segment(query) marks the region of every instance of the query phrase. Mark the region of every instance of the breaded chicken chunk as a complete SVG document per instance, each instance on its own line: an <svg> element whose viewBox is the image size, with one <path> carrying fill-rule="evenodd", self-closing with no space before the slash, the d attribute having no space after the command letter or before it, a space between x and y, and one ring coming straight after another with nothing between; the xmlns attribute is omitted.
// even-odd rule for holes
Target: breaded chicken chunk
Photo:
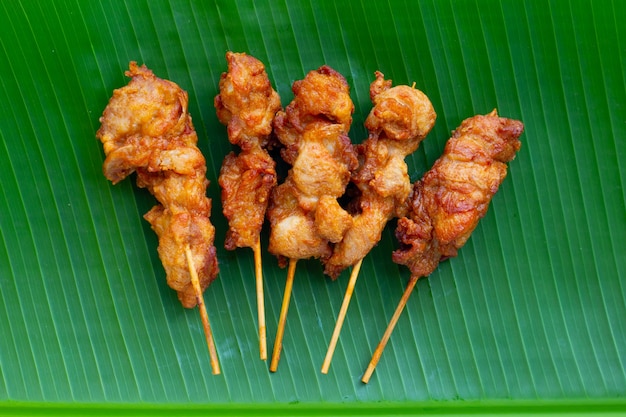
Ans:
<svg viewBox="0 0 626 417"><path fill-rule="evenodd" d="M352 223L351 216L338 204L337 199L344 194L352 172L358 165L356 154L348 136L354 106L349 94L349 87L344 77L328 66L322 66L317 70L309 72L303 80L296 81L292 87L294 98L284 111L277 114L273 125L278 139L284 147L281 151L283 159L292 166L284 183L274 189L267 215L271 225L269 251L283 260L328 257L331 252L330 242L339 242Z"/></svg>
<svg viewBox="0 0 626 417"><path fill-rule="evenodd" d="M106 158L103 165L104 175L115 184L136 171L138 187L147 188L160 202L144 216L159 237L158 253L165 269L168 286L176 290L183 307L192 308L197 304L196 294L192 286L185 250L189 245L202 291L206 289L218 273L216 251L213 245L215 231L210 221L211 201L206 195L208 184L205 159L197 147L197 136L187 109L188 103L188 94L174 83L157 77L145 65L139 66L132 61L126 75L132 78L128 85L115 90L100 119L101 126L96 135L103 145Z"/></svg>
<svg viewBox="0 0 626 417"><path fill-rule="evenodd" d="M370 97L374 105L365 122L369 135L368 139L357 148L361 163L351 180L358 190L357 198L349 204L353 211L352 225L341 240L333 248L332 256L325 260L325 273L335 279L343 269L360 261L380 240L383 229L391 218L403 215L404 203L410 193L411 187L405 157L415 151L434 125L436 114L430 101L424 93L414 88L404 85L391 87L391 80L385 80L382 72L376 72L376 78L370 86Z"/></svg>
<svg viewBox="0 0 626 417"><path fill-rule="evenodd" d="M228 138L231 143L240 147L241 151L238 155L232 152L225 157L220 172L219 181L223 211L229 225L225 242L226 249L232 250L238 247L253 247L259 242L261 229L264 221L270 194L277 182L275 163L265 148L269 145L275 115L281 108L279 94L272 88L264 66L259 60L244 53L227 52L228 72L222 74L220 81L220 93L215 98L214 102L219 120L227 126Z"/></svg>
<svg viewBox="0 0 626 417"><path fill-rule="evenodd" d="M507 175L507 163L513 159L521 146L519 139L524 127L521 121L500 117L495 110L486 115L478 115L463 121L448 140L443 154L421 180L415 183L409 201L407 216L400 219L395 233L401 247L393 253L393 262L408 266L413 276L422 277L430 275L436 268L441 260L456 256L458 251L466 242L482 217L486 214L490 201Z"/></svg>

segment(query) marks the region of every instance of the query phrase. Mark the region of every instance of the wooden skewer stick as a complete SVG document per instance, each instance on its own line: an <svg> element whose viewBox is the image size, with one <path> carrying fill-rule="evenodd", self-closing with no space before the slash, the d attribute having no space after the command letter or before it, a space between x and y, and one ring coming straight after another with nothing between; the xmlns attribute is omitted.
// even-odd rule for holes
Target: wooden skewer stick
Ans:
<svg viewBox="0 0 626 417"><path fill-rule="evenodd" d="M382 338L374 352L371 360L361 380L364 383L368 383L370 378L374 371L379 361L385 347L398 320L412 292L419 277L415 276L411 276L406 288L400 301L392 317Z"/></svg>
<svg viewBox="0 0 626 417"><path fill-rule="evenodd" d="M330 365L336 346L347 311L354 289L362 263L362 258L354 266L351 273L348 284L336 323L322 367L321 371L324 375L328 373Z"/></svg>
<svg viewBox="0 0 626 417"><path fill-rule="evenodd" d="M259 350L260 348L260 360L267 360L267 348L266 325L265 317L264 298L263 280L262 265L260 241L258 239L253 247L256 282L257 308L258 312Z"/></svg>
<svg viewBox="0 0 626 417"><path fill-rule="evenodd" d="M187 245L185 249L186 256L192 284L195 292L198 306L208 347L212 372L215 376L221 373L218 359L207 312L203 297L202 291L196 269L195 268L190 247Z"/></svg>
<svg viewBox="0 0 626 417"><path fill-rule="evenodd" d="M290 259L284 294L279 319L278 327L271 360L270 367L270 372L276 372L282 349L282 342L284 334L286 318L289 306L295 272L297 261L297 259Z"/></svg>

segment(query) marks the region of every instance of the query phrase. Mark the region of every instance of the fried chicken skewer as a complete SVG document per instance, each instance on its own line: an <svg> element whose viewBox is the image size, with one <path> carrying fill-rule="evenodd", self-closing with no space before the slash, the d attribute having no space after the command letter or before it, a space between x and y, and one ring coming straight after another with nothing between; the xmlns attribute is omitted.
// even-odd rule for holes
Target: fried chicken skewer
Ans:
<svg viewBox="0 0 626 417"><path fill-rule="evenodd" d="M144 65L140 67L132 61L126 75L132 78L128 85L115 90L100 119L101 126L96 135L102 143L106 157L103 166L104 175L115 184L133 172L137 173L137 185L150 191L160 203L143 216L159 237L158 252L164 268L168 285L176 291L183 306L189 309L199 305L214 374L219 374L220 370L202 294L218 274L216 250L213 245L215 230L210 221L211 201L206 195L208 184L205 159L197 147L197 136L187 109L188 94L174 83L157 77Z"/></svg>
<svg viewBox="0 0 626 417"><path fill-rule="evenodd" d="M242 148L238 156L233 151L225 157L220 171L219 182L224 215L228 219L229 229L226 236L225 248L232 251L237 247L249 247L253 249L256 281L259 345L260 359L267 360L266 330L261 257L260 235L271 191L275 186L277 181L274 161L265 149L268 145L275 113L281 108L280 99L277 92L273 90L263 64L254 57L241 53L227 52L228 72L222 74L220 81L220 93L215 98L214 103L219 120L227 126L229 142Z"/></svg>
<svg viewBox="0 0 626 417"><path fill-rule="evenodd" d="M354 266L352 271L343 301L321 371L325 375L328 371L357 278L362 260L379 241L385 226L393 217L401 217L405 210L404 204L411 190L408 168L404 160L406 156L414 152L433 126L437 115L427 95L416 89L405 85L391 87L391 80L385 80L383 74L377 71L370 87L370 97L374 105L364 124L370 133L368 139L357 148L362 164L352 177L351 181L357 188L360 195L350 204L354 211L353 224L341 241L334 246L332 256L324 261L326 273L335 279L345 267Z"/></svg>
<svg viewBox="0 0 626 417"><path fill-rule="evenodd" d="M394 262L408 267L411 272L411 277L401 300L362 378L362 382L367 383L372 375L398 319L418 279L429 276L437 267L440 261L457 255L458 251L466 242L482 217L486 214L490 201L507 175L507 163L513 159L521 146L519 138L524 128L520 121L499 117L495 109L490 114L474 116L463 121L448 140L443 154L421 180L415 183L408 204L408 215L399 220L396 230L396 236L400 243L400 248L393 252L392 258Z"/></svg>
<svg viewBox="0 0 626 417"><path fill-rule="evenodd" d="M296 261L300 259L329 257L332 253L331 242L339 242L352 224L352 217L339 204L337 200L344 193L352 172L358 165L357 157L348 135L354 109L349 93L349 87L344 77L328 66L322 66L317 70L309 72L303 80L296 81L293 85L294 99L285 110L277 114L274 123L274 130L279 140L285 147L280 151L283 158L291 167L285 181L273 190L268 212L270 227L269 252L277 256L283 265L288 258L290 264L286 292L291 288ZM285 318L290 297L285 294L270 366L272 372L276 371L282 347Z"/></svg>

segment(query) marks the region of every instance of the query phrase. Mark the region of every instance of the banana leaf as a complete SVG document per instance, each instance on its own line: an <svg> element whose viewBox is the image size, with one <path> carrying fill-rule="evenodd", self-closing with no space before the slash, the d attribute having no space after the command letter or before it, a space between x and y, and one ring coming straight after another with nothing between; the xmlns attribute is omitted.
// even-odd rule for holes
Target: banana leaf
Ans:
<svg viewBox="0 0 626 417"><path fill-rule="evenodd" d="M0 414L202 414L323 415L513 413L626 412L626 197L626 3L614 0L527 0L319 1L5 0L0 5ZM213 104L228 50L248 53L263 61L284 106L292 99L291 84L324 63L346 76L356 108L350 138L357 144L368 135L362 124L371 108L368 87L378 69L396 84L414 85L429 96L438 115L434 130L407 161L412 180L418 180L439 156L451 132L465 118L497 109L500 115L524 121L523 146L488 211L458 257L444 261L430 277L419 280L369 385L359 381L409 278L409 271L393 263L389 254L397 247L391 222L363 264L328 376L319 372L346 288L348 271L331 282L316 259L298 262L280 365L275 374L258 357L253 255L247 248L228 252L222 247L228 224L222 214L217 178L223 157L231 150L224 127L218 122ZM114 186L102 176L103 150L95 136L101 114L113 90L129 82L123 74L132 59L145 64L159 76L176 82L189 93L189 107L207 163L220 273L205 295L223 374L213 377L198 311L183 309L167 283L156 249L158 240L142 216L156 201L130 179ZM266 250L267 232L262 234L269 349L275 336L286 273Z"/></svg>

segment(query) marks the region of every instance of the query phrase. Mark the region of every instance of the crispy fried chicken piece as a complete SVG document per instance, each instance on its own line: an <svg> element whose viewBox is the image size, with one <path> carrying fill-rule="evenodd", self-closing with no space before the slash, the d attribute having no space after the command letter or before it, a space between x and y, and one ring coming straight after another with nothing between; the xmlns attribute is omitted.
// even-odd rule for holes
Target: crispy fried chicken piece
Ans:
<svg viewBox="0 0 626 417"><path fill-rule="evenodd" d="M436 268L441 260L456 256L458 249L464 245L481 218L485 215L491 200L507 174L507 163L513 159L521 146L519 138L525 128L520 121L499 117L495 109L488 115L478 115L465 120L453 133L447 143L443 154L421 180L416 182L409 199L408 216L400 219L396 231L396 236L400 243L400 248L392 253L393 261L408 267L414 277L423 277L430 275Z"/></svg>
<svg viewBox="0 0 626 417"><path fill-rule="evenodd" d="M244 53L235 53L228 51L226 55L228 66L228 72L222 74L220 81L220 94L215 97L214 103L218 118L228 129L228 138L231 143L240 147L244 150L258 146L264 147L268 145L275 115L281 107L279 95L272 87L263 63L257 59Z"/></svg>
<svg viewBox="0 0 626 417"><path fill-rule="evenodd" d="M283 159L292 166L284 183L274 189L268 210L268 216L271 226L269 250L284 262L284 258L297 259L328 257L332 251L329 242L339 242L352 223L351 217L337 202L337 198L343 195L353 170L357 167L358 161L348 135L354 109L349 93L349 87L344 77L328 66L322 66L317 70L309 72L303 80L296 81L292 87L294 98L284 111L277 114L274 123L274 128L279 140L284 146L281 152Z"/></svg>
<svg viewBox="0 0 626 417"><path fill-rule="evenodd" d="M185 308L193 308L197 303L189 272L185 249L189 245L203 292L217 275L218 269L214 239L214 228L210 221L211 200L206 197L207 180L205 159L197 147L197 136L187 109L188 94L174 83L157 77L144 64L140 67L132 61L126 75L132 78L128 85L115 90L100 120L101 126L96 135L102 143L106 157L103 166L104 175L115 184L133 172L137 172L137 185L148 189L160 203L143 216L149 222L159 238L158 252L166 272L168 285L178 292L178 297Z"/></svg>
<svg viewBox="0 0 626 417"><path fill-rule="evenodd" d="M224 245L226 249L233 250L237 247L253 247L259 240L271 191L276 185L276 179L275 162L263 148L254 148L250 151L243 151L237 156L233 151L225 157L220 171L219 182L221 189L223 212L228 221L229 228L227 232Z"/></svg>
<svg viewBox="0 0 626 417"><path fill-rule="evenodd" d="M227 52L228 72L222 74L220 82L220 94L216 96L214 102L219 120L227 126L229 140L232 144L240 146L242 150L239 156L232 152L226 156L222 165L218 182L220 186L223 211L229 225L225 242L226 249L232 250L238 247L253 247L259 240L271 190L275 187L277 180L274 161L264 148L268 145L275 115L281 107L279 95L272 88L264 66L259 60L243 53Z"/></svg>
<svg viewBox="0 0 626 417"><path fill-rule="evenodd" d="M353 223L341 241L334 246L332 256L325 260L325 273L335 279L342 270L364 258L369 251L378 243L386 223L395 216L401 216L405 201L410 193L411 187L405 157L416 150L420 143L432 128L436 118L436 114L427 96L419 90L403 85L391 87L391 80L385 80L382 72L376 72L376 78L370 86L370 96L374 106L364 123L369 132L369 138L357 148L362 164L350 179L358 189L360 195L350 204L356 212L353 216Z"/></svg>

